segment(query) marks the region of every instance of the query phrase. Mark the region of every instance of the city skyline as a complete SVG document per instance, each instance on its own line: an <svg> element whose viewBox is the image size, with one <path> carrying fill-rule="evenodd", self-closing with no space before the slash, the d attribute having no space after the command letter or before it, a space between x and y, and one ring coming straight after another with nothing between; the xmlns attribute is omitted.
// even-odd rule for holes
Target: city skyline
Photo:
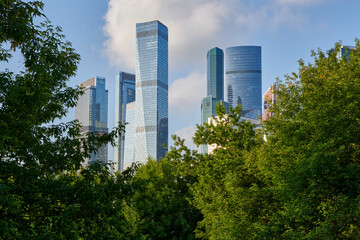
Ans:
<svg viewBox="0 0 360 240"><path fill-rule="evenodd" d="M115 139L114 156L114 169L121 172L133 162L145 162L147 158L159 159L165 156L165 151L158 150L166 143L167 129L161 129L162 124L167 128L168 121L167 116L167 85L163 83L167 81L167 27L157 20L143 23L137 23L137 67L138 81L136 81L136 75L120 71L116 74L115 105L115 123L127 124L124 132ZM241 99L240 94L250 96L250 101L243 96L245 104L245 112L252 112L254 109L247 110L248 102L256 100L262 100L254 83L261 86L261 46L237 46L226 48L227 54L225 58L223 50L215 46L207 52L207 96L201 101L201 122L208 122L212 116L217 116L215 106L220 102L224 104L228 113L229 108L243 103L242 100L235 102L229 98ZM85 88L85 94L79 100L76 110L76 118L87 127L87 131L98 131L100 115L106 122L102 122L102 127L107 126L107 119L103 117L104 109L107 104L107 89L105 97L101 94L105 87L105 79L98 77L94 77L80 84ZM224 102L224 74L227 78L227 96L231 103ZM204 145L200 148L202 153L207 153L208 146ZM252 116L243 114L244 118L257 120ZM159 112L165 114L165 118L158 119ZM226 73L224 73L224 58L227 62ZM156 119L147 116L152 116L156 112ZM89 120L85 119L84 115L89 115ZM91 161L94 161L96 156L93 154ZM260 113L255 110L257 118ZM100 153L105 156L103 148ZM139 99L136 98L136 90L138 93ZM93 123L94 127L86 126ZM234 91L229 89L234 85ZM124 169L125 160L127 164ZM94 115L99 119L95 120ZM150 124L156 122L156 125Z"/></svg>
<svg viewBox="0 0 360 240"><path fill-rule="evenodd" d="M277 78L284 79L283 75L298 71L298 59L303 58L305 63L312 62L310 55L312 49L316 50L320 47L324 52L333 47L336 42L342 40L343 45L354 45L354 39L360 35L351 23L360 19L356 11L360 6L360 2L351 0L344 4L341 0L323 1L319 0L315 1L278 0L270 1L192 1L186 3L182 1L151 1L135 0L136 8L130 6L130 1L100 1L90 2L82 0L76 1L65 0L60 2L56 1L45 1L44 12L54 25L61 26L66 37L81 56L76 76L70 79L69 86L79 85L82 81L96 75L105 76L109 90L115 89L116 74L119 70L135 73L135 23L158 19L169 27L171 35L169 42L169 120L169 136L175 133L186 139L186 145L196 148L191 142L196 126L201 121L200 104L202 98L206 97L206 52L214 46L224 49L229 46L248 45L262 46L262 95ZM114 128L115 91L109 91L109 110L108 129ZM69 121L74 119L75 111L70 109L67 117L58 121ZM16 69L19 65L17 59L11 63L10 69ZM109 146L109 159L113 158L113 149ZM117 63L116 59L121 59L123 63ZM124 49L121 54L118 49Z"/></svg>
<svg viewBox="0 0 360 240"><path fill-rule="evenodd" d="M0 135L1 239L301 239L360 239L359 217L360 135L360 38L355 24L360 18L356 10L360 8L360 0L129 0L84 1L10 0L1 2L1 41L0 59L3 69L0 74Z"/></svg>

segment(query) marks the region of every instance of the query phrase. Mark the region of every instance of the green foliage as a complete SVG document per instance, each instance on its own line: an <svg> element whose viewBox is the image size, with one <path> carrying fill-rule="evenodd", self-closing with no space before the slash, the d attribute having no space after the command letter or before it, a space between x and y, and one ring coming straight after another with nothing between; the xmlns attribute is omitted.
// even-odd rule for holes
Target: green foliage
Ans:
<svg viewBox="0 0 360 240"><path fill-rule="evenodd" d="M360 172L359 163L359 119L360 65L360 51L353 51L348 58L339 59L336 55L340 48L337 44L335 51L327 56L321 51L313 52L314 64L306 65L300 60L299 73L287 77L284 82L279 83L277 104L271 108L276 115L265 123L265 128L268 132L267 142L263 147L265 152L264 161L273 177L274 189L279 195L282 207L275 222L283 228L282 238L287 239L305 238L310 239L355 239L359 238L358 204Z"/></svg>
<svg viewBox="0 0 360 240"><path fill-rule="evenodd" d="M255 151L263 142L262 135L254 130L254 125L249 122L240 119L241 113L241 106L231 109L230 114L225 115L224 107L219 105L217 108L218 118L213 119L210 123L199 126L194 138L194 142L198 144L214 144L218 147L210 154L206 154L198 158L196 162L192 163L197 180L190 188L194 196L192 202L203 214L204 218L199 224L197 231L197 236L206 239L252 239L255 234L261 232L268 221L268 216L271 212L274 206L272 194L265 182L257 167L257 159L255 155Z"/></svg>
<svg viewBox="0 0 360 240"><path fill-rule="evenodd" d="M22 196L22 199L14 199L14 204L17 204L16 209L9 207L9 212L4 217L8 229L2 237L7 238L51 239L118 239L122 236L122 229L117 229L123 219L121 212L123 198L128 191L128 187L124 182L132 175L124 174L109 175L107 166L99 163L94 163L89 168L79 171L73 171L65 172L55 177L51 177L45 176L35 182L38 185L35 186L25 194L17 193L17 196Z"/></svg>
<svg viewBox="0 0 360 240"><path fill-rule="evenodd" d="M148 160L146 164L137 169L135 176L131 183L133 194L127 199L124 211L127 221L127 228L133 239L167 239L195 239L194 231L197 223L201 216L198 210L191 206L188 200L191 196L188 187L189 179L178 174L178 162L169 155L159 162L152 160Z"/></svg>

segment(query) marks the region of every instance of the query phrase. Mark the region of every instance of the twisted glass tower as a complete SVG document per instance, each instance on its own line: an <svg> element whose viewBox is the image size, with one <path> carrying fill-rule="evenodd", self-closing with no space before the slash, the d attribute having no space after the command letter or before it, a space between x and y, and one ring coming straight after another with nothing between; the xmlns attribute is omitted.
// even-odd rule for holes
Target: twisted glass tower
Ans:
<svg viewBox="0 0 360 240"><path fill-rule="evenodd" d="M168 31L167 27L158 21L149 21L151 22L139 23L136 24L136 89L135 120L136 124L135 133L135 160L141 162L145 162L149 156L154 159L159 159L165 156L166 149L162 146L168 144Z"/></svg>
<svg viewBox="0 0 360 240"><path fill-rule="evenodd" d="M123 124L128 121L126 119L127 108L127 104L135 101L135 76L136 75L124 72L119 72L116 78L115 101L115 126L118 126L119 122ZM116 146L114 148L114 169L121 172L124 168L124 147L127 137L131 137L127 130L115 139Z"/></svg>
<svg viewBox="0 0 360 240"><path fill-rule="evenodd" d="M226 68L226 80L225 89L227 97L227 101L231 107L235 107L236 105L241 104L243 109L242 112L242 116L246 118L255 119L259 116L261 116L262 102L262 80L261 73L262 75L261 58L261 46L237 46L235 47L226 48L225 60Z"/></svg>

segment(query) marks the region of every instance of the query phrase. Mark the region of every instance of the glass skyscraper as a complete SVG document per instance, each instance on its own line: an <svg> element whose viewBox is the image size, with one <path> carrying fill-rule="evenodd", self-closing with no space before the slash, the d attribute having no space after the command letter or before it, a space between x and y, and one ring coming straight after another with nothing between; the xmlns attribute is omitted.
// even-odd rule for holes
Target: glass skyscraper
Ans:
<svg viewBox="0 0 360 240"><path fill-rule="evenodd" d="M139 23L136 24L136 93L135 120L136 124L135 133L135 155L136 161L145 162L149 156L154 159L159 159L165 156L166 150L162 144L168 145L168 31L167 27L158 21L149 21L151 22Z"/></svg>
<svg viewBox="0 0 360 240"><path fill-rule="evenodd" d="M224 98L224 55L223 50L216 47L211 49L210 49L207 54L207 96L212 96L213 98L223 100Z"/></svg>
<svg viewBox="0 0 360 240"><path fill-rule="evenodd" d="M262 87L261 46L238 46L234 47L226 48L225 58L226 70L226 80L225 89L227 97L227 101L232 108L241 103L242 107L242 115L244 118L257 119L258 116L261 116L262 102Z"/></svg>
<svg viewBox="0 0 360 240"><path fill-rule="evenodd" d="M99 77L94 77L80 84L82 88L83 86L84 93L79 99L76 107L75 108L75 117L83 126L81 130L82 133L93 132L104 133L108 132L107 124L108 104L108 90L105 90L105 78ZM107 145L105 145L100 148L96 154L92 153L90 159L86 159L84 165L88 164L88 162L98 161L107 162L108 160L108 152Z"/></svg>
<svg viewBox="0 0 360 240"><path fill-rule="evenodd" d="M213 116L217 116L215 108L218 102L222 102L225 106L228 113L229 107L228 103L224 102L224 54L222 49L216 47L209 50L207 54L207 97L203 98L201 105L201 119L202 123L208 123L208 119ZM201 148L202 153L208 153L208 145L202 145Z"/></svg>
<svg viewBox="0 0 360 240"><path fill-rule="evenodd" d="M119 121L123 124L130 121L126 121L126 116L127 110L126 108L127 104L135 101L135 76L136 75L124 72L119 72L116 78L115 101L115 125L118 126ZM122 131L122 135L115 139L116 145L114 148L114 169L121 172L124 168L123 169L124 163L124 145L126 141L127 136L129 135L127 131L123 132Z"/></svg>

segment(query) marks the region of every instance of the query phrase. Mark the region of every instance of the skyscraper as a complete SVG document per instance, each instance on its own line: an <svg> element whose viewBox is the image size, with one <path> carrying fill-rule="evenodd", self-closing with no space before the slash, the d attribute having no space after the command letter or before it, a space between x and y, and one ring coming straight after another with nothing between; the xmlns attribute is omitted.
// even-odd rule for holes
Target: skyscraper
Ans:
<svg viewBox="0 0 360 240"><path fill-rule="evenodd" d="M224 54L222 49L216 47L211 49L210 49L207 54L207 96L212 96L213 98L223 100L224 98Z"/></svg>
<svg viewBox="0 0 360 240"><path fill-rule="evenodd" d="M139 23L136 24L136 93L135 120L136 124L135 133L135 155L136 161L145 162L149 156L154 159L160 159L165 155L166 149L162 146L168 144L168 31L167 27L158 21L149 21L151 22Z"/></svg>
<svg viewBox="0 0 360 240"><path fill-rule="evenodd" d="M230 107L234 107L239 104L241 104L243 109L242 112L242 116L246 118L257 119L258 116L261 116L262 102L262 79L261 75L262 71L261 62L261 46L237 46L235 47L226 48L225 58L226 70L226 81L225 88L228 104L229 102Z"/></svg>
<svg viewBox="0 0 360 240"><path fill-rule="evenodd" d="M128 121L126 119L126 114L127 110L126 108L127 104L135 101L135 75L133 74L123 72L119 72L116 78L115 101L115 126L118 126L119 121L123 124ZM116 146L114 148L114 169L121 172L123 170L124 158L124 146L126 137L130 134L126 131L122 133L122 135L115 139Z"/></svg>
<svg viewBox="0 0 360 240"><path fill-rule="evenodd" d="M81 130L82 133L90 132L107 133L108 131L107 125L108 103L108 90L105 90L105 78L99 77L94 77L80 84L84 89L84 93L79 99L77 105L75 109L75 118L84 126ZM92 152L90 160L86 158L85 165L89 162L97 161L108 162L108 154L107 145L105 145L100 148L96 154Z"/></svg>
<svg viewBox="0 0 360 240"><path fill-rule="evenodd" d="M207 54L207 97L203 98L201 105L201 119L202 123L207 123L209 118L213 116L217 116L215 108L218 102L223 103L228 111L229 107L228 103L224 102L224 54L222 50L216 47L209 50ZM207 153L208 149L208 145L202 145L201 148L202 153Z"/></svg>

